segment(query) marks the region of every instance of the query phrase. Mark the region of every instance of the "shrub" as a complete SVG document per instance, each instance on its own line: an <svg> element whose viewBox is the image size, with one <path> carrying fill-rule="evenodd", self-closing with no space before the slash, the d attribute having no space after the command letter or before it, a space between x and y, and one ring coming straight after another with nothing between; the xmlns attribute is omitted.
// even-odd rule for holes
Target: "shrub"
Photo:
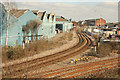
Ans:
<svg viewBox="0 0 120 80"><path fill-rule="evenodd" d="M90 56L98 57L98 54L93 50L92 49L90 53L89 51L87 55Z"/></svg>
<svg viewBox="0 0 120 80"><path fill-rule="evenodd" d="M112 47L109 43L103 43L105 44L101 44L99 48L97 48L97 51L98 57L104 57L110 54L108 53L111 53Z"/></svg>
<svg viewBox="0 0 120 80"><path fill-rule="evenodd" d="M111 53L112 49L112 45L109 43L106 43L102 44L98 47L97 48L96 53L94 49L92 49L87 55L89 56L100 57L98 58L103 57L110 55L108 54Z"/></svg>
<svg viewBox="0 0 120 80"><path fill-rule="evenodd" d="M7 62L11 60L14 60L19 59L25 57L34 55L46 50L49 50L60 46L66 43L64 42L70 38L72 38L72 34L73 36L72 32L67 32L69 33L63 33L63 36L59 37L56 37L56 40L53 36L53 38L51 38L55 40L45 40L47 39L43 38L39 40L37 40L31 43L26 45L24 50L23 48L22 50L22 46L10 47L12 46L4 47L2 49L2 60L3 62Z"/></svg>
<svg viewBox="0 0 120 80"><path fill-rule="evenodd" d="M7 52L7 55L8 59L12 59L13 55L14 55L14 51L11 50Z"/></svg>

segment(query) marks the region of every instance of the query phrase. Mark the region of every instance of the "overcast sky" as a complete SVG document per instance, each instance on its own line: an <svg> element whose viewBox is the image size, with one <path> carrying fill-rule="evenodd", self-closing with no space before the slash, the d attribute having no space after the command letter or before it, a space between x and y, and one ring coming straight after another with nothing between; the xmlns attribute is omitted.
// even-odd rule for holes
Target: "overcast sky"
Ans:
<svg viewBox="0 0 120 80"><path fill-rule="evenodd" d="M17 4L18 8L25 9L34 9L38 10L37 9L41 11L47 11L47 13L48 13L52 12L51 13L56 15L59 16L64 16L66 18L72 18L72 20L76 21L89 19L100 18L102 17L103 18L108 22L117 22L118 20L118 0L97 0L95 3L95 0L89 1L88 3L88 0L84 0L84 3L83 0L57 0L58 1L52 0L28 0L30 1L25 0L23 1L17 2ZM102 1L104 2L101 2Z"/></svg>

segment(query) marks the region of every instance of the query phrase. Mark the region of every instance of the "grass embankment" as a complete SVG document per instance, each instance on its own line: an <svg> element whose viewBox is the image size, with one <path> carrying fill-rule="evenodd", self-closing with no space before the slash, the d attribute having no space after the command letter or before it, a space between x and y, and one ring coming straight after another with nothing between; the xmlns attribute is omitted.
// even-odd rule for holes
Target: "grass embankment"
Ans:
<svg viewBox="0 0 120 80"><path fill-rule="evenodd" d="M43 38L44 39L39 40L27 45L23 51L22 46L10 47L3 47L2 50L2 60L3 64L5 62L7 62L18 59L25 57L31 56L37 54L38 54L43 51L49 50L60 46L67 43L67 41L71 41L72 40L73 32L74 31L72 31L68 32L62 33L62 36L58 36L61 34L58 34L54 37L50 39L52 40L47 40Z"/></svg>

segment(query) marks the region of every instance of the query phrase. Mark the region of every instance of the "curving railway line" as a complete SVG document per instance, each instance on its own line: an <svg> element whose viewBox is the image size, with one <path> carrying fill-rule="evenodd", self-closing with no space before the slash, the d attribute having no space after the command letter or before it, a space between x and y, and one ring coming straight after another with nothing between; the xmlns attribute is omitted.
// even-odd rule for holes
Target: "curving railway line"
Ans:
<svg viewBox="0 0 120 80"><path fill-rule="evenodd" d="M31 72L41 68L45 66L46 66L57 63L58 62L62 61L69 58L79 54L86 50L90 45L91 47L92 42L90 38L86 36L86 35L85 33L81 33L77 32L78 38L79 36L79 40L78 44L73 47L68 49L61 52L60 52L50 55L43 57L28 61L17 64L10 65L5 67L3 67L3 78L8 78L6 77L13 78L19 78L26 77L26 71L30 73Z"/></svg>
<svg viewBox="0 0 120 80"><path fill-rule="evenodd" d="M117 58L113 58L102 60L96 61L89 63L81 64L73 66L66 67L53 70L43 72L35 74L29 75L33 78L74 78L86 75L86 74L90 74L93 73L107 69L114 68L114 67L118 67L118 62L119 64L120 57L115 57Z"/></svg>

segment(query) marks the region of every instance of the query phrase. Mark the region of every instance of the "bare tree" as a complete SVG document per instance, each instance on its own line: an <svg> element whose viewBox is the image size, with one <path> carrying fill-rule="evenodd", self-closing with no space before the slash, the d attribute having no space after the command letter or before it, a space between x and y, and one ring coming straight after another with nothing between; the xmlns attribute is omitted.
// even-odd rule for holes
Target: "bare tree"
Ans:
<svg viewBox="0 0 120 80"><path fill-rule="evenodd" d="M38 33L39 25L43 24L38 20L31 20L27 23L29 24L23 25L22 30L25 35L25 32L27 37L27 33L28 35L31 31L31 37L33 41L33 34L34 30L36 30L36 34L39 34ZM37 35L36 36L36 41L37 39ZM24 36L24 40L25 42L25 38Z"/></svg>

